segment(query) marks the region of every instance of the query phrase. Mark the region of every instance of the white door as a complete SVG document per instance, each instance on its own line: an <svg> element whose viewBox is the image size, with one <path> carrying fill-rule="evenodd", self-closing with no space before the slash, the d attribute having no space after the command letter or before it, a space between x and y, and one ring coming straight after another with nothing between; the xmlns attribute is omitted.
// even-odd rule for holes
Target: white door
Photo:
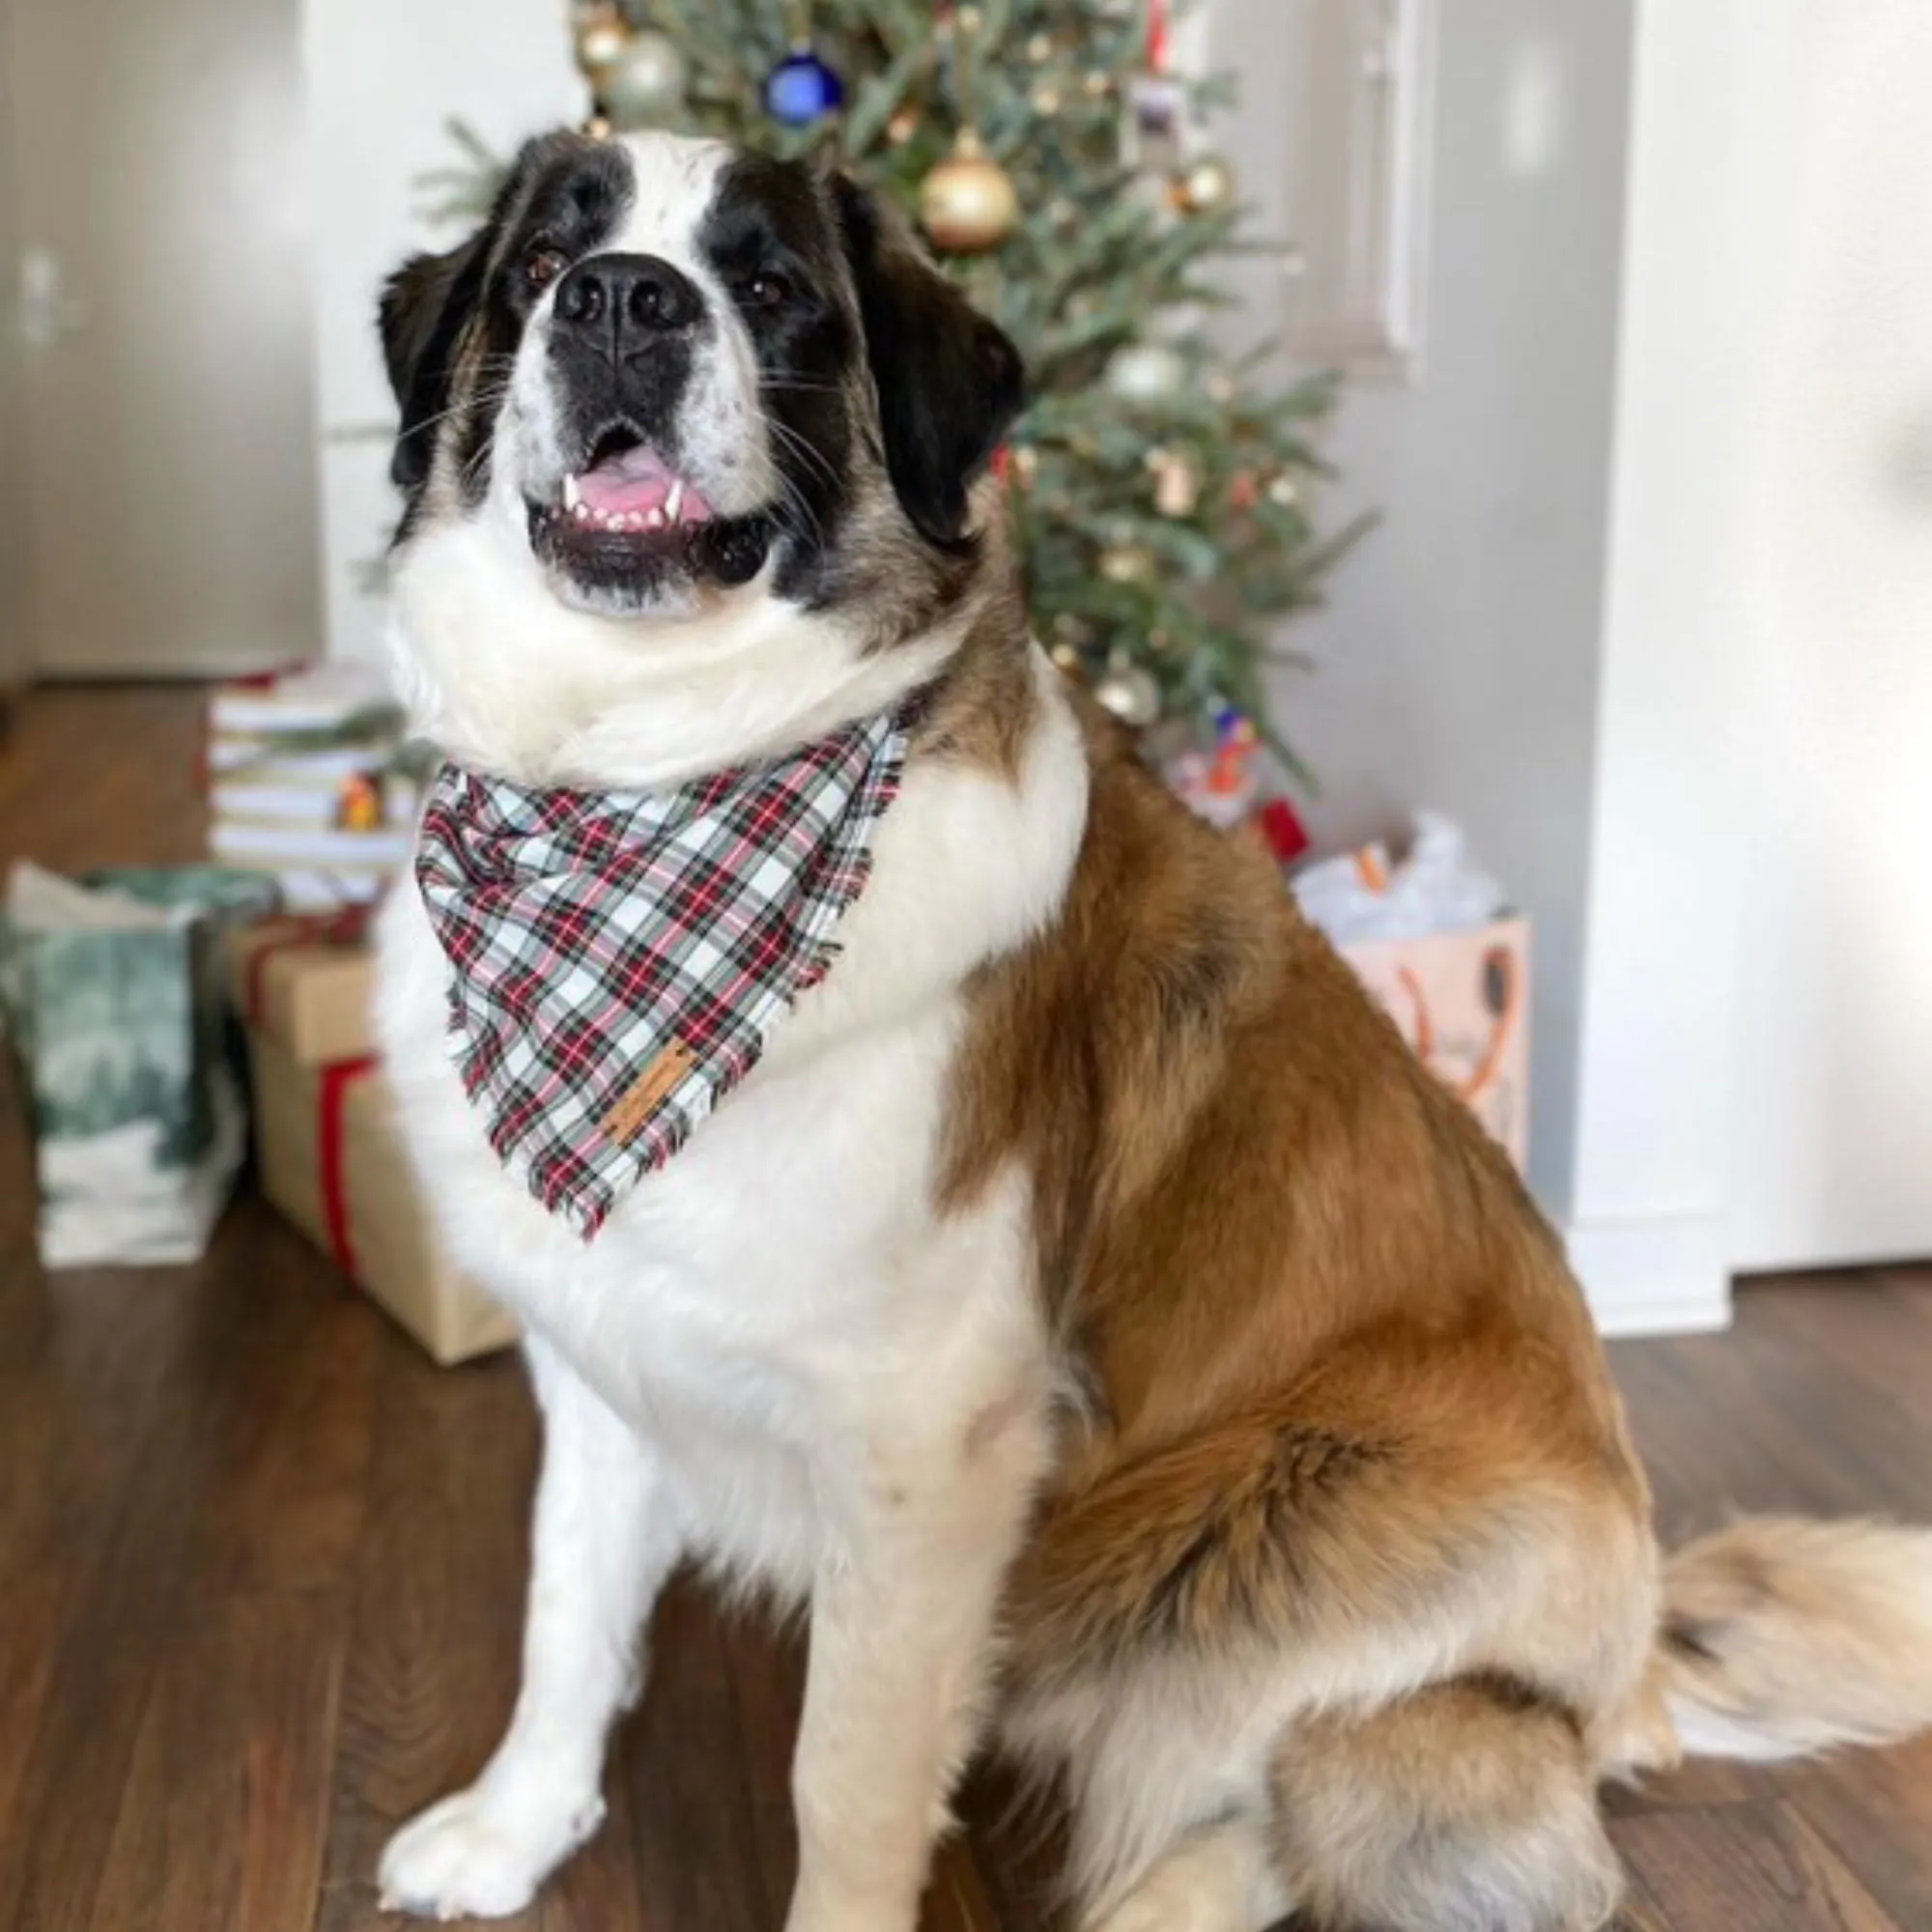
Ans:
<svg viewBox="0 0 1932 1932"><path fill-rule="evenodd" d="M1735 721L1751 768L1738 986L1731 1248L1744 1270L1932 1255L1932 12L1919 0L1869 0L1860 8L1818 8L1805 112L1794 135L1804 143L1787 302L1765 325L1776 336L1763 408L1770 458L1757 498L1764 662L1753 668L1751 699Z"/></svg>
<svg viewBox="0 0 1932 1932"><path fill-rule="evenodd" d="M42 674L167 674L266 667L315 655L320 632L299 0L0 0L0 57L9 96L0 128L14 198L3 239L6 355L18 371L20 424L5 454L23 505L32 657Z"/></svg>

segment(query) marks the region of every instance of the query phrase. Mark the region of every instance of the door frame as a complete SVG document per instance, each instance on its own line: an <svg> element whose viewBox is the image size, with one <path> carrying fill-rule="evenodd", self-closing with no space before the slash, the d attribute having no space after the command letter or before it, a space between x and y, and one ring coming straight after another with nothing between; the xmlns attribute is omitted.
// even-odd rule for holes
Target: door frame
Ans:
<svg viewBox="0 0 1932 1932"><path fill-rule="evenodd" d="M13 691L28 682L34 668L37 631L26 487L25 359L17 323L19 245L15 156L7 130L14 127L9 76L18 72L14 53L15 0L0 0L0 710Z"/></svg>

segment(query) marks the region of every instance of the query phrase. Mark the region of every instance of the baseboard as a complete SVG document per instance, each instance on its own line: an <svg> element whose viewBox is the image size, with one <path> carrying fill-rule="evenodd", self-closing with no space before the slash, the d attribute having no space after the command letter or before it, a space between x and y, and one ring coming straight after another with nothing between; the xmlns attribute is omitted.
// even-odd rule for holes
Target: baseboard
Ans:
<svg viewBox="0 0 1932 1932"><path fill-rule="evenodd" d="M1731 1320L1731 1282L1725 1260L1722 1219L1716 1216L1680 1216L1630 1221L1573 1224L1564 1235L1570 1258L1602 1333L1613 1337L1710 1332L1727 1327Z"/></svg>

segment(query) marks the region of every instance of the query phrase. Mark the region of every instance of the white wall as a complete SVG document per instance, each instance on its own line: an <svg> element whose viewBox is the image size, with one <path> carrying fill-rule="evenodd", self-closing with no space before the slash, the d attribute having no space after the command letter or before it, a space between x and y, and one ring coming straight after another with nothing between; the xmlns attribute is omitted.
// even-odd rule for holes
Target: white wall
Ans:
<svg viewBox="0 0 1932 1932"><path fill-rule="evenodd" d="M1304 622L1293 640L1321 661L1318 672L1278 684L1279 715L1321 778L1312 826L1324 846L1402 831L1413 806L1436 806L1465 824L1482 858L1507 881L1536 923L1532 1184L1559 1218L1569 1209L1577 1100L1577 1056L1626 159L1631 4L1618 0L1557 9L1541 0L1438 0L1424 366L1414 382L1351 393L1332 450L1343 475L1331 515L1377 507L1384 520L1335 581L1328 609ZM1238 63L1249 92L1229 140L1250 195L1276 217L1288 146L1278 107L1290 31L1283 0L1216 0L1215 49Z"/></svg>
<svg viewBox="0 0 1932 1932"><path fill-rule="evenodd" d="M1627 1313L1689 1325L1721 1319L1727 1303L1725 1235L1741 832L1738 693L1748 689L1763 615L1752 502L1763 471L1760 403L1778 296L1786 284L1795 93L1803 64L1797 26L1813 0L1671 0L1643 7L1638 41L1616 440L1612 534L1594 800L1572 1246L1599 1292Z"/></svg>
<svg viewBox="0 0 1932 1932"><path fill-rule="evenodd" d="M1604 991L1594 1007L1587 1209L1598 1222L1662 1212L1716 1217L1721 1262L1742 1268L1932 1252L1932 914L1921 829L1932 823L1932 18L1920 0L1870 0L1852 10L1822 0L1751 0L1747 50L1738 43L1744 9L1671 10L1654 25L1658 84L1645 108L1656 205L1635 239L1650 249L1650 341L1633 335L1620 528L1630 543L1611 628L1611 673L1623 681L1601 806ZM1634 998L1610 978L1638 949L1636 891L1668 846L1671 892L1697 946L1690 974ZM1663 1032L1692 1077L1669 1081L1664 1108L1628 1075L1636 1030ZM1728 79L1719 122L1698 78L1722 45ZM1682 170L1698 166L1713 188L1685 206ZM1662 758L1675 771L1666 812L1649 768ZM1667 390L1658 377L1673 346L1683 380Z"/></svg>
<svg viewBox="0 0 1932 1932"><path fill-rule="evenodd" d="M330 654L367 656L381 651L382 605L358 581L370 561L381 556L395 517L386 441L343 441L344 433L394 423L374 329L375 304L383 277L413 247L451 245L457 233L433 231L419 218L421 175L455 158L443 123L451 115L465 120L499 153L526 135L585 112L582 92L571 61L564 7L532 0L478 7L456 0L310 0L304 17L315 231L325 567L327 639Z"/></svg>

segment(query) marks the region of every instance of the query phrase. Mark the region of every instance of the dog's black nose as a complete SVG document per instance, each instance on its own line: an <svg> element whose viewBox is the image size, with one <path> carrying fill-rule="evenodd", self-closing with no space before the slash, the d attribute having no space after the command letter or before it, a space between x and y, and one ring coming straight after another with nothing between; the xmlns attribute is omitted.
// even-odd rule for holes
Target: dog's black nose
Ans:
<svg viewBox="0 0 1932 1932"><path fill-rule="evenodd" d="M557 324L571 328L611 330L620 336L632 330L655 334L674 333L690 328L703 313L702 298L696 284L674 265L655 256L611 253L591 256L575 265L557 284L554 311Z"/></svg>

